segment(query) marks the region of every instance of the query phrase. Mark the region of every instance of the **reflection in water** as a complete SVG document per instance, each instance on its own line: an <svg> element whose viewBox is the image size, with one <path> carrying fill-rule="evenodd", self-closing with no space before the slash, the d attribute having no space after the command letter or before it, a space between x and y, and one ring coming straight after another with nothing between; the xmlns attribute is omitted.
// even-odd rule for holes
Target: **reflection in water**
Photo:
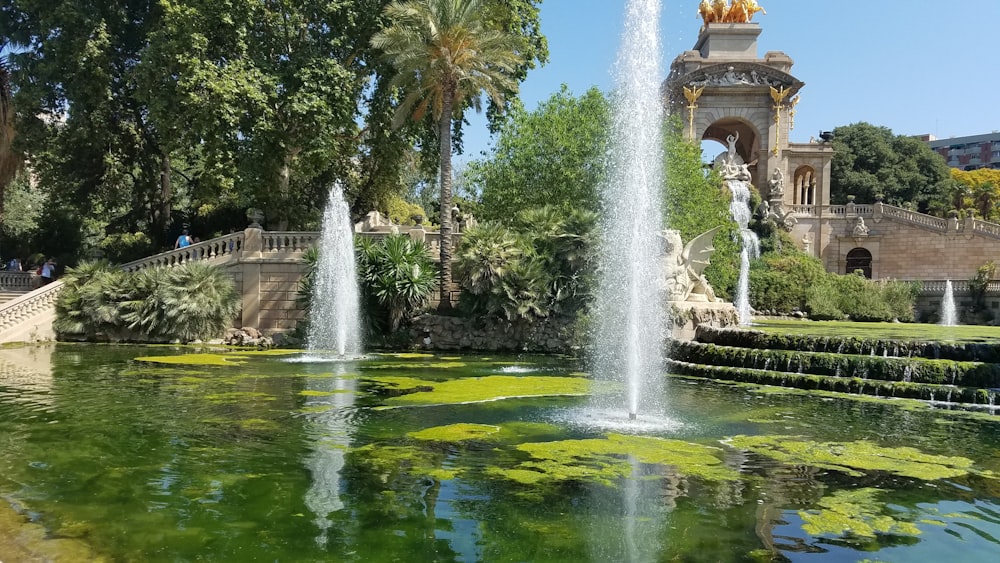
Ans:
<svg viewBox="0 0 1000 563"><path fill-rule="evenodd" d="M53 381L52 372L52 356L54 345L39 345L4 349L0 349L0 397L9 396L18 401L42 405L51 405L51 390Z"/></svg>
<svg viewBox="0 0 1000 563"><path fill-rule="evenodd" d="M349 419L351 408L355 404L356 376L346 374L349 364L339 362L330 364L334 373L329 377L307 377L307 395L305 407L313 423L312 434L315 440L312 453L304 460L312 475L312 481L305 497L305 503L315 516L315 522L320 531L315 541L321 546L326 545L332 523L328 515L345 507L340 497L340 479L345 460L345 453L351 442L353 427Z"/></svg>

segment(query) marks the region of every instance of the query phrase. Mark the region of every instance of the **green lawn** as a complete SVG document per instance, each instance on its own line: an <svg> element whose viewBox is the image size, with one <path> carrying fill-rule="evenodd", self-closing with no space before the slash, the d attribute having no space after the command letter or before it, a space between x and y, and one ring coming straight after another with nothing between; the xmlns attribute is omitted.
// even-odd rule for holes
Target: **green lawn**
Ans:
<svg viewBox="0 0 1000 563"><path fill-rule="evenodd" d="M839 336L907 341L976 342L986 342L993 343L1000 342L1000 327L982 326L959 326L947 327L936 325L911 323L875 323L797 320L756 320L750 329L777 334L795 334L819 336Z"/></svg>

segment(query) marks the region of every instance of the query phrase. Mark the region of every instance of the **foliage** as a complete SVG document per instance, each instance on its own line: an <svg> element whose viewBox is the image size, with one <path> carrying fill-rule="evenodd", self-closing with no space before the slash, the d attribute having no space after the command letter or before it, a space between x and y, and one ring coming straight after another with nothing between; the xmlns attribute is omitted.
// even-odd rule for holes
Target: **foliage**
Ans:
<svg viewBox="0 0 1000 563"><path fill-rule="evenodd" d="M597 214L580 209L564 213L553 207L526 209L517 215L509 226L489 222L469 231L463 238L456 263L456 279L463 289L461 306L471 313L512 322L534 322L553 314L571 316L579 314L588 303L594 282L595 260L593 236Z"/></svg>
<svg viewBox="0 0 1000 563"><path fill-rule="evenodd" d="M47 207L47 196L44 191L32 188L28 174L22 172L16 176L3 192L3 219L0 223L0 235L4 236L0 246L6 255L26 256L33 248L38 248L34 241L37 235L38 227L43 213Z"/></svg>
<svg viewBox="0 0 1000 563"><path fill-rule="evenodd" d="M968 171L952 168L950 173L955 181L951 199L952 209L961 212L966 209L973 209L982 219L996 222L1000 217L998 206L1000 202L1000 170L984 168Z"/></svg>
<svg viewBox="0 0 1000 563"><path fill-rule="evenodd" d="M122 338L124 333L124 323L121 317L120 303L131 297L131 289L123 271L112 267L106 262L84 262L74 268L67 268L62 280L64 285L55 305L56 317L53 323L54 330L59 334L81 335L88 340L101 339L117 340Z"/></svg>
<svg viewBox="0 0 1000 563"><path fill-rule="evenodd" d="M399 92L389 80L397 73L371 45L371 37L389 23L382 13L389 0L266 2L238 0L221 4L202 0L167 0L159 2L66 2L56 5L47 0L14 0L4 5L0 36L19 47L9 55L9 66L18 133L16 150L31 156L32 168L60 216L41 223L35 247L49 254L86 256L109 234L145 232L155 246L169 246L183 223L204 236L233 229L233 209L238 219L248 207L265 208L269 228L301 228L315 222L317 202L333 180L343 180L357 213L383 208L392 196L403 193L413 178L422 180L437 170L436 122L428 131L426 119L395 130L390 125ZM516 85L536 63L547 60L546 38L540 33L537 0L483 0L481 19L493 30L520 37L518 53L524 56L511 68ZM516 97L516 86L503 89L505 103ZM456 147L460 146L461 118L454 122ZM83 236L65 237L66 230L82 231Z"/></svg>
<svg viewBox="0 0 1000 563"><path fill-rule="evenodd" d="M404 318L427 304L435 284L435 269L424 244L405 235L392 235L376 241L366 237L359 237L355 240L362 296L367 314L371 317L383 316L388 325L389 332L397 332Z"/></svg>
<svg viewBox="0 0 1000 563"><path fill-rule="evenodd" d="M974 312L978 313L987 309L986 299L985 299L989 284L995 277L997 269L997 265L991 260L977 268L975 275L968 282L968 288Z"/></svg>
<svg viewBox="0 0 1000 563"><path fill-rule="evenodd" d="M525 62L520 53L525 48L520 34L491 28L482 0L413 0L389 4L384 13L390 24L372 37L371 45L385 54L397 71L390 84L401 89L404 96L396 112L396 124L409 118L421 122L428 114L436 121L440 163L440 307L450 309L451 256L452 138L453 119L460 121L464 104L469 103L478 111L480 107L480 94L485 91L494 104L502 105L508 92L516 91L519 70Z"/></svg>
<svg viewBox="0 0 1000 563"><path fill-rule="evenodd" d="M811 318L819 320L843 320L847 318L856 321L878 322L896 320L906 322L914 322L914 306L920 291L919 284L889 280L870 281L859 273L841 275L826 273L823 277L813 282L806 290L806 300L805 307Z"/></svg>
<svg viewBox="0 0 1000 563"><path fill-rule="evenodd" d="M426 220L428 215L419 204L409 203L397 195L388 199L386 207L388 217L395 225L412 225L417 224L413 216L419 216Z"/></svg>
<svg viewBox="0 0 1000 563"><path fill-rule="evenodd" d="M713 244L716 250L704 274L718 296L729 300L735 293L739 271L740 237L738 226L731 218L729 208L730 196L724 190L721 178L713 171L706 174L702 164L700 147L684 139L680 122L676 117L668 122L664 138L666 157L666 178L664 186L665 224L670 228L678 230L685 243L716 226L722 227L716 235Z"/></svg>
<svg viewBox="0 0 1000 563"><path fill-rule="evenodd" d="M761 259L751 263L750 276L750 301L756 309L786 313L805 310L807 299L807 290L825 277L826 273L820 260L797 251L792 246L784 245L784 252L772 252L762 255ZM815 306L820 307L821 303L817 302Z"/></svg>
<svg viewBox="0 0 1000 563"><path fill-rule="evenodd" d="M146 233L142 232L126 233L114 233L107 236L98 244L106 259L113 263L123 263L142 258L156 252L153 242Z"/></svg>
<svg viewBox="0 0 1000 563"><path fill-rule="evenodd" d="M104 262L86 262L68 270L63 279L65 285L56 303L56 319L53 326L58 333L65 335L80 335L88 339L119 340L123 339L192 341L217 337L231 324L239 309L239 296L231 279L222 271L204 262L187 262L176 267L150 268L129 274Z"/></svg>
<svg viewBox="0 0 1000 563"><path fill-rule="evenodd" d="M607 150L610 109L608 101L598 89L592 88L580 97L575 98L564 84L559 91L543 102L532 112L515 105L500 128L496 143L489 158L473 161L468 167L469 182L481 193L484 220L508 222L522 209L549 205L564 211L573 209L598 210L598 190L605 177L605 154Z"/></svg>
<svg viewBox="0 0 1000 563"><path fill-rule="evenodd" d="M886 203L901 206L912 201L922 213L947 207L953 183L950 170L944 159L926 144L912 137L893 134L890 129L861 122L834 129L834 154L831 170L831 204L846 204L848 195L854 195L860 203L874 202L876 194L884 195Z"/></svg>

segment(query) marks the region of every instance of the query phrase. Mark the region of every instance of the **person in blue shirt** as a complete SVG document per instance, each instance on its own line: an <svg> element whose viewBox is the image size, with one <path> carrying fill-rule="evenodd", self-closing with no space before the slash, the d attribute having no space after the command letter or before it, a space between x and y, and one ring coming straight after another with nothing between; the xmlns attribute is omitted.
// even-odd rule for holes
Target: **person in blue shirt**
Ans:
<svg viewBox="0 0 1000 563"><path fill-rule="evenodd" d="M183 248L188 246L192 244L192 240L188 233L188 229L184 229L181 234L177 239L175 243L175 249Z"/></svg>

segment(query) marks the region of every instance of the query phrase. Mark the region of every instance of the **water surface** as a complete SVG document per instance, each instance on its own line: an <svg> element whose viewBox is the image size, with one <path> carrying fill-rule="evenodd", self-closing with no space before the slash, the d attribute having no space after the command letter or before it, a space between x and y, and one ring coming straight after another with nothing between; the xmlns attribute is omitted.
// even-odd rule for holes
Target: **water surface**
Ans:
<svg viewBox="0 0 1000 563"><path fill-rule="evenodd" d="M539 357L373 355L357 362L291 362L281 356L228 354L229 365L207 365L215 356L194 356L191 364L146 363L136 357L188 354L189 349L59 344L49 348L0 350L0 497L55 538L74 538L110 561L822 561L995 561L1000 545L1000 479L1000 431L995 418L907 407L913 403L832 399L670 378L666 386L672 413L662 424L608 425L585 396L551 396L432 406L406 400L405 386L419 379L425 387L456 381L470 384L461 393L477 393L492 385L511 385L509 395L519 395L517 381L575 381L583 377L573 360ZM933 480L886 470L846 470L820 463L784 460L727 445L734 436L793 436L807 444L839 444L846 464L852 463L850 445L862 440L879 448L911 447L923 454L967 459L967 473ZM558 459L545 480L530 485L510 477L542 470L546 463L527 454L528 445L619 436L660 437L706 447L731 478L706 477L682 465L643 462L640 453ZM428 439L420 432L458 423L503 430L481 439ZM611 468L618 461L628 462L627 472L608 479L559 473L555 468ZM601 383L591 392L624 394ZM461 399L458 390L429 402ZM828 530L838 520L856 529Z"/></svg>

